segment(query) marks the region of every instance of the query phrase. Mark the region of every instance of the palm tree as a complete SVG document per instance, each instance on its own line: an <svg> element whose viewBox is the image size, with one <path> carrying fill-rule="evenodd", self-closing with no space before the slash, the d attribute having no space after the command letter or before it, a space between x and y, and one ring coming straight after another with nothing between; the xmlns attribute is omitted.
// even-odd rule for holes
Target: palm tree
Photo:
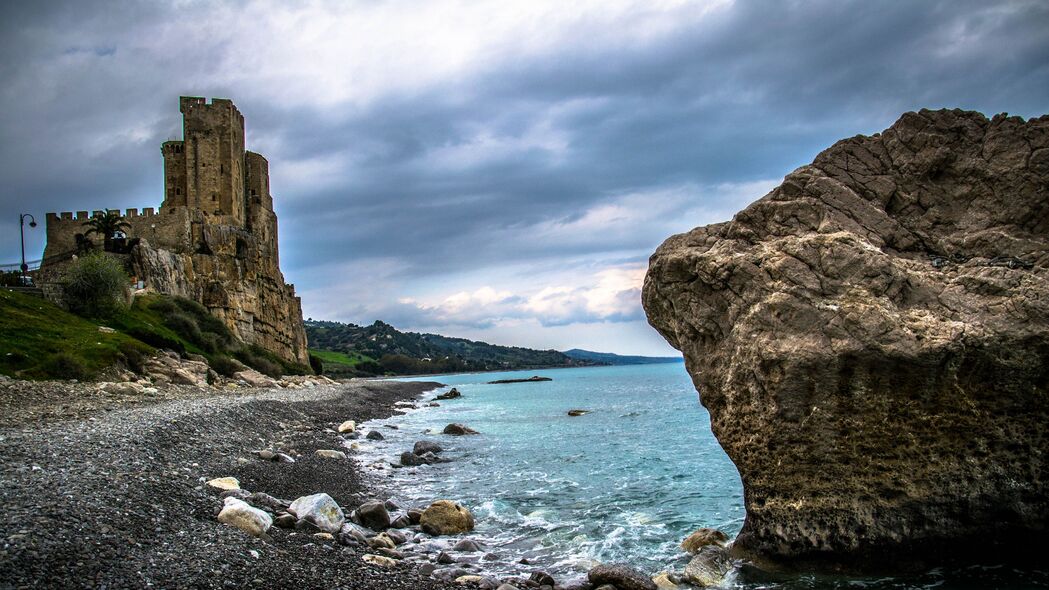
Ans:
<svg viewBox="0 0 1049 590"><path fill-rule="evenodd" d="M102 215L95 216L82 224L91 228L84 233L85 237L93 233L97 233L103 236L104 248L105 251L112 251L112 240L115 233L126 229L130 229L131 225L120 215L118 210L112 210L105 209Z"/></svg>

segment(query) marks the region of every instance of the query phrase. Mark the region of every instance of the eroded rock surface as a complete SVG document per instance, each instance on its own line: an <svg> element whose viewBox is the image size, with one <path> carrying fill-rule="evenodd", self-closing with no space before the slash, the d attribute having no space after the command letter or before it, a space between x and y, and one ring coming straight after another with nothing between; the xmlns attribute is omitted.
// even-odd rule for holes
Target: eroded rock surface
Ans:
<svg viewBox="0 0 1049 590"><path fill-rule="evenodd" d="M653 255L642 298L650 322L683 354L719 441L738 468L745 488L746 521L734 547L741 554L778 563L847 567L918 566L950 558L1016 556L1046 541L1049 509L1045 484L1049 436L1049 115L1033 120L947 110L907 113L882 134L844 139L786 177L780 186L727 221L671 237Z"/></svg>

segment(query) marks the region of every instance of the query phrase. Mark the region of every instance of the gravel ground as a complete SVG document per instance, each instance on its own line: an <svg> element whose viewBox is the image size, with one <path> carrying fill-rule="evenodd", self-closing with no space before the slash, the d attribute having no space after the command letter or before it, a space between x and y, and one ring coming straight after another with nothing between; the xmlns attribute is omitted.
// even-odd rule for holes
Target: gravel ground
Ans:
<svg viewBox="0 0 1049 590"><path fill-rule="evenodd" d="M354 462L315 458L312 451L322 448L340 449L334 428L345 419L366 420L392 415L394 401L413 398L436 383L361 382L303 390L222 391L171 388L137 405L102 394L92 398L94 388L84 384L0 382L0 504L0 588L341 588L364 589L424 589L460 587L421 576L409 564L386 570L366 564L348 547L329 545L272 527L272 540L258 540L215 520L221 501L202 481L223 476L238 477L243 488L289 499L308 493L327 492L347 511L370 499L385 499L374 480L365 479ZM293 464L261 461L253 451L275 447L299 456Z"/></svg>

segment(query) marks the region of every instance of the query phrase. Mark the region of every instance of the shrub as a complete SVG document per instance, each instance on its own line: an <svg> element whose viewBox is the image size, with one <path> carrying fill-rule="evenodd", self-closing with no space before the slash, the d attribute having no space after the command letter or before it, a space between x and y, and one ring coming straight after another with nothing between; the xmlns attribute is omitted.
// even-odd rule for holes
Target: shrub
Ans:
<svg viewBox="0 0 1049 590"><path fill-rule="evenodd" d="M145 357L144 352L140 347L128 342L123 342L118 347L121 358L127 368L133 372L140 374L144 372L143 362Z"/></svg>
<svg viewBox="0 0 1049 590"><path fill-rule="evenodd" d="M195 344L201 343L201 332L195 320L187 314L177 311L167 315L164 319L164 325L169 328L181 337Z"/></svg>
<svg viewBox="0 0 1049 590"><path fill-rule="evenodd" d="M48 377L59 379L72 379L83 380L87 375L87 371L82 361L78 358L68 353L61 352L50 356L41 367Z"/></svg>
<svg viewBox="0 0 1049 590"><path fill-rule="evenodd" d="M236 352L237 359L252 368L262 373L274 378L279 378L283 375L281 365L267 358L264 354L260 354L258 350L253 348L251 349L242 349Z"/></svg>
<svg viewBox="0 0 1049 590"><path fill-rule="evenodd" d="M180 342L158 333L140 328L133 328L126 330L127 334L155 348L172 350L181 355L186 353L185 346Z"/></svg>
<svg viewBox="0 0 1049 590"><path fill-rule="evenodd" d="M152 310L162 314L167 314L175 312L178 309L174 302L170 299L165 297L166 298L157 298L149 304L149 308Z"/></svg>
<svg viewBox="0 0 1049 590"><path fill-rule="evenodd" d="M309 358L310 367L316 375L323 375L323 362L321 358L310 353Z"/></svg>
<svg viewBox="0 0 1049 590"><path fill-rule="evenodd" d="M214 371L226 377L232 377L237 372L242 370L242 365L236 361L224 355L216 355L211 359L209 364Z"/></svg>
<svg viewBox="0 0 1049 590"><path fill-rule="evenodd" d="M65 273L64 293L66 304L73 313L86 317L107 319L126 305L127 292L130 279L119 261L102 253L94 253L79 258L71 263Z"/></svg>

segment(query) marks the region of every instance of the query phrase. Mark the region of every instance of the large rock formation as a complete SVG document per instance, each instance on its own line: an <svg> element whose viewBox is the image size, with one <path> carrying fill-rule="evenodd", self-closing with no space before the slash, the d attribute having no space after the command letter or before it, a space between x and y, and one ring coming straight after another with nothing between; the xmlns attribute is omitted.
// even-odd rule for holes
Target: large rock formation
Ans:
<svg viewBox="0 0 1049 590"><path fill-rule="evenodd" d="M1049 537L1046 481L1049 452L1049 115L1026 122L1022 118L943 110L905 114L885 133L842 140L729 221L668 238L653 256L642 296L649 320L684 356L715 434L739 470L745 490L746 521L734 547L739 554L771 563L838 568L900 567L957 558L997 559L1003 553L1033 549Z"/></svg>

